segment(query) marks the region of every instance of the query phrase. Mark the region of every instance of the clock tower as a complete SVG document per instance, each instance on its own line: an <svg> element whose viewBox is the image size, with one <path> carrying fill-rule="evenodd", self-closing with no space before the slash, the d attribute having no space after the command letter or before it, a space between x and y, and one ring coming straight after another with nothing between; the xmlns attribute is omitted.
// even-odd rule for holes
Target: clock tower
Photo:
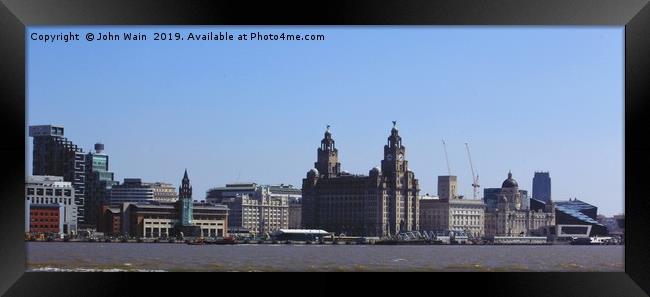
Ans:
<svg viewBox="0 0 650 297"><path fill-rule="evenodd" d="M338 161L338 151L335 146L335 142L332 138L332 136L329 130L330 126L328 124L324 136L321 142L321 146L317 149L317 162L315 163L315 167L318 171L320 177L324 177L328 178L340 175L340 164Z"/></svg>
<svg viewBox="0 0 650 297"><path fill-rule="evenodd" d="M184 175L179 188L179 201L181 208L181 222L180 222L182 226L191 226L193 219L193 208L192 189L188 175L185 169Z"/></svg>
<svg viewBox="0 0 650 297"><path fill-rule="evenodd" d="M419 190L418 182L415 178L414 173L408 170L408 163L405 159L405 146L402 145L402 140L396 127L396 121L393 121L393 127L387 143L384 147L384 159L381 161L382 173L385 179L385 184L388 213L386 225L386 234L396 234L411 230L418 230L419 226L419 221L418 217L419 209L419 202L417 197Z"/></svg>
<svg viewBox="0 0 650 297"><path fill-rule="evenodd" d="M387 145L384 146L384 158L381 162L382 171L385 175L390 176L396 176L392 174L402 174L407 171L407 162L405 159L405 148L401 142L402 140L396 128L396 121L393 121L393 127L391 130L391 134L388 138Z"/></svg>

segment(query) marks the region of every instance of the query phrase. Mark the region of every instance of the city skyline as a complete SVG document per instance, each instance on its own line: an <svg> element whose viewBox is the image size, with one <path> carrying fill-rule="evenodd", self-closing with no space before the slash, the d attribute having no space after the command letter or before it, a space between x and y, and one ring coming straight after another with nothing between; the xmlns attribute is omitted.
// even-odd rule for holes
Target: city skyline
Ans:
<svg viewBox="0 0 650 297"><path fill-rule="evenodd" d="M193 177L194 200L204 200L207 189L236 181L269 184L291 184L297 187L316 159L316 149L328 124L338 147L342 170L365 175L379 163L392 120L396 120L407 150L406 157L420 182L421 194L435 194L437 175L448 175L441 139L445 139L453 174L458 176L459 194L472 198L471 175L464 145L468 141L482 188L498 187L510 169L522 188L531 192L534 171L549 171L553 182L553 200L576 198L598 205L600 212L609 215L623 212L623 147L622 28L578 29L493 29L423 28L407 29L289 28L263 28L267 32L285 31L323 33L329 38L322 42L292 43L232 43L158 44L154 42L53 45L28 42L28 125L63 124L66 136L88 152L95 142L104 142L116 180L132 177L177 184L177 174L186 167ZM306 57L311 68L288 64L288 57ZM446 45L422 41L422 35L445 41ZM31 175L31 142L28 138L27 167ZM29 31L56 32L63 30L33 27ZM192 53L172 60L179 48ZM231 58L221 60L207 54L216 52ZM232 32L248 32L254 29L235 27ZM87 63L107 72L95 72ZM74 81L76 88L64 87ZM75 26L72 31L85 31Z"/></svg>

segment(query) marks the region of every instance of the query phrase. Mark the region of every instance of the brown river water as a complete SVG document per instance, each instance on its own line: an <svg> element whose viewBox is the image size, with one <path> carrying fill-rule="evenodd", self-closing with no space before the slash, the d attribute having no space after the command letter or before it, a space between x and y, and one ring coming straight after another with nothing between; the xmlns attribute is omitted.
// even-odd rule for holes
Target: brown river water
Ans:
<svg viewBox="0 0 650 297"><path fill-rule="evenodd" d="M359 245L287 245L283 244L245 245L194 245L163 243L104 243L50 242L26 242L27 254L27 271L197 271L581 271L607 271L624 272L624 245L596 246L548 245L542 246L488 246L428 245L397 246Z"/></svg>

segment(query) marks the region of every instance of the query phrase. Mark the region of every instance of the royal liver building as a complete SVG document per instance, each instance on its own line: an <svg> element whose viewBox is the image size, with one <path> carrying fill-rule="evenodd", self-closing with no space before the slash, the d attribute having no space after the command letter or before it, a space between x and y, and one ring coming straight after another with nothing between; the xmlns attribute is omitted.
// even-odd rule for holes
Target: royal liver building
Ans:
<svg viewBox="0 0 650 297"><path fill-rule="evenodd" d="M405 158L405 148L393 121L393 128L384 149L384 157L381 163L381 169L376 167L370 170L368 175L355 175L341 171L341 166L338 160L338 151L328 127L317 153L317 161L314 168L308 172L302 187L302 216L303 226L310 229L321 229L338 234L361 236L387 236L406 231L419 230L418 214L419 210L419 186L413 172L408 169L408 162Z"/></svg>

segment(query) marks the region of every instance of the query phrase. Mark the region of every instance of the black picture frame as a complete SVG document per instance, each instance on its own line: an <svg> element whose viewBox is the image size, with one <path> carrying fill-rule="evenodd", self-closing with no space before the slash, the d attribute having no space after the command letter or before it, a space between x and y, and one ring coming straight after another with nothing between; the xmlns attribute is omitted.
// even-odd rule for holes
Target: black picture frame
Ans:
<svg viewBox="0 0 650 297"><path fill-rule="evenodd" d="M0 6L0 93L2 100L2 139L0 143L2 166L0 220L2 235L0 255L0 292L8 296L113 296L136 295L135 290L144 290L149 295L167 291L169 286L182 288L187 294L196 289L211 292L237 291L243 289L238 285L229 286L238 276L201 276L198 281L196 275L124 273L63 273L25 272L25 246L23 237L26 130L25 81L25 34L27 26L42 25L514 25L557 26L625 26L625 139L625 206L626 220L625 273L476 273L427 275L414 281L411 276L395 278L382 275L388 282L362 280L355 284L348 278L316 276L313 281L323 282L300 294L338 292L341 282L367 294L379 294L393 288L418 288L443 293L447 288L490 296L646 296L650 290L650 225L644 212L650 210L650 200L645 189L647 172L650 168L650 147L646 139L650 136L648 88L650 84L650 8L647 1L587 0L571 1L561 0L543 1L521 0L465 1L305 1L301 3L233 1L47 1L3 0ZM256 277L254 282L264 288L278 285L263 277ZM285 279L294 278L284 274Z"/></svg>

